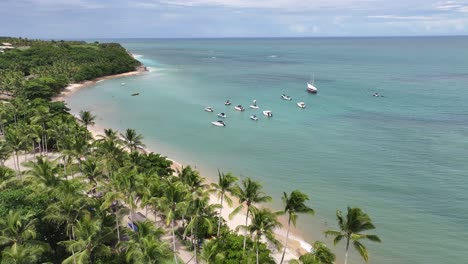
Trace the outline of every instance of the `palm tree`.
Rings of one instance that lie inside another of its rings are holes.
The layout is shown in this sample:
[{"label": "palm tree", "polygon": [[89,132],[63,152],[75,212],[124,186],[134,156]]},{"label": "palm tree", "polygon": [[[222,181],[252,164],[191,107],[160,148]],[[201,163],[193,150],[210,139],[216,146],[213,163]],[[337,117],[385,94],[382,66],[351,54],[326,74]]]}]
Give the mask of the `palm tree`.
[{"label": "palm tree", "polygon": [[334,242],[335,245],[341,241],[344,237],[346,240],[346,245],[345,264],[347,264],[349,249],[350,240],[356,249],[366,262],[368,261],[368,253],[366,247],[359,241],[366,239],[375,242],[381,242],[380,238],[376,235],[364,234],[360,232],[375,229],[370,217],[359,208],[352,208],[348,207],[347,212],[346,219],[342,214],[342,210],[337,210],[336,214],[338,223],[340,230],[328,230],[324,232],[326,236],[330,235],[335,237]]},{"label": "palm tree", "polygon": [[12,182],[17,181],[14,178],[15,175],[13,170],[7,167],[0,166],[0,191],[4,189]]},{"label": "palm tree", "polygon": [[228,195],[227,197],[226,193],[232,193],[233,189],[233,184],[239,179],[230,173],[225,174],[218,171],[218,183],[213,183],[211,184],[214,189],[214,190],[218,192],[218,198],[221,201],[220,206],[217,232],[217,237],[219,237],[220,233],[221,222],[222,216],[223,203],[224,199],[225,199],[228,205],[232,207],[232,200]]},{"label": "palm tree", "polygon": [[100,169],[96,160],[92,158],[82,161],[81,164],[80,169],[84,176],[88,178],[89,182],[92,183],[97,184],[96,180],[100,179],[103,175],[102,171]]},{"label": "palm tree", "polygon": [[63,261],[62,264],[77,263],[84,263],[93,262],[97,254],[102,255],[111,255],[111,250],[108,245],[113,240],[114,236],[112,229],[104,225],[102,219],[93,219],[90,214],[87,213],[77,222],[75,232],[76,240],[61,241],[57,244],[65,246],[68,251],[72,253],[72,255]]},{"label": "palm tree", "polygon": [[161,238],[165,231],[160,228],[156,228],[153,223],[149,221],[141,222],[135,224],[137,227],[136,231],[127,232],[130,239],[131,240],[121,243],[120,247],[126,250],[126,258],[129,263],[137,263],[154,264],[161,263],[165,260],[168,260],[171,256],[169,248],[167,243],[161,241]]},{"label": "palm tree", "polygon": [[64,223],[66,228],[66,235],[68,236],[69,240],[73,240],[75,238],[74,229],[79,218],[83,214],[85,207],[89,204],[86,199],[82,198],[74,193],[65,192],[59,196],[56,202],[52,204],[50,204],[46,210],[46,215],[44,219],[55,223],[60,224]]},{"label": "palm tree", "polygon": [[103,210],[110,208],[114,214],[115,215],[116,225],[117,238],[120,243],[121,238],[120,231],[120,225],[119,223],[123,216],[128,214],[129,212],[128,208],[124,207],[122,203],[119,201],[124,201],[125,197],[123,193],[122,192],[108,191],[104,196],[104,201],[101,205],[100,209]]},{"label": "palm tree", "polygon": [[6,263],[25,264],[36,263],[39,259],[44,251],[44,248],[37,246],[24,245],[14,244],[14,245],[2,251],[2,257],[5,262]]},{"label": "palm tree", "polygon": [[334,264],[335,262],[336,256],[331,251],[324,243],[320,241],[316,241],[313,245],[313,248],[310,253],[307,253],[299,257],[299,260],[292,260],[288,263],[290,264]]},{"label": "palm tree", "polygon": [[0,246],[12,246],[16,244],[21,244],[27,243],[33,240],[36,236],[36,232],[35,225],[36,219],[32,219],[32,214],[21,215],[19,212],[15,212],[10,210],[5,218],[0,218]]},{"label": "palm tree", "polygon": [[141,149],[145,147],[145,146],[142,141],[143,140],[143,136],[141,134],[137,134],[135,130],[133,129],[126,129],[126,130],[125,134],[121,134],[121,136],[123,139],[124,143],[131,152],[138,150],[136,149]]},{"label": "palm tree", "polygon": [[184,232],[184,237],[190,230],[190,234],[192,238],[192,244],[194,245],[195,257],[195,263],[198,263],[198,257],[197,255],[200,242],[199,244],[200,239],[202,239],[201,235],[209,234],[213,231],[213,227],[212,220],[215,213],[215,209],[219,206],[216,204],[209,204],[209,197],[208,192],[203,192],[205,193],[195,194],[189,204],[188,210],[190,214],[191,219],[186,228]]},{"label": "palm tree", "polygon": [[[83,125],[85,125],[86,130],[87,130],[89,125],[93,126],[95,124],[94,120],[96,119],[96,116],[92,115],[93,114],[89,111],[85,111],[81,110],[79,113],[79,117]],[[86,145],[88,142],[88,134],[87,132],[85,137],[86,141]]]},{"label": "palm tree", "polygon": [[269,242],[275,245],[278,250],[281,248],[281,243],[275,238],[274,231],[277,228],[279,228],[283,225],[278,221],[277,217],[280,213],[278,212],[274,213],[269,209],[264,208],[253,210],[253,216],[252,220],[251,225],[242,227],[249,231],[251,235],[254,235],[254,240],[256,248],[256,263],[259,263],[259,244],[261,239],[264,238]]},{"label": "palm tree", "polygon": [[9,146],[13,151],[14,155],[14,159],[15,169],[17,173],[17,178],[21,180],[21,172],[19,160],[19,153],[23,148],[23,146],[25,139],[24,135],[20,134],[17,129],[7,129],[7,132],[5,138]]},{"label": "palm tree", "polygon": [[85,111],[81,110],[79,113],[79,117],[81,121],[86,128],[87,130],[89,125],[91,125],[91,126],[95,124],[94,119],[95,121],[96,116],[92,115],[93,114],[89,111]]},{"label": "palm tree", "polygon": [[297,221],[298,215],[302,213],[307,214],[314,214],[314,210],[306,205],[305,202],[309,200],[309,197],[304,193],[298,190],[293,190],[289,197],[284,191],[282,199],[285,206],[284,212],[288,214],[289,218],[288,219],[288,226],[287,230],[286,239],[280,264],[284,263],[283,262],[287,247],[288,242],[291,223],[295,226]]},{"label": "palm tree", "polygon": [[174,259],[176,264],[178,263],[176,252],[175,239],[175,220],[178,214],[182,211],[187,207],[187,200],[191,197],[187,191],[182,183],[169,178],[164,187],[163,188],[164,192],[164,196],[159,199],[159,206],[163,211],[166,218],[166,225],[171,224],[173,241],[173,249]]},{"label": "palm tree", "polygon": [[11,153],[11,149],[7,143],[6,141],[0,140],[0,166],[4,166],[4,162],[10,157]]},{"label": "palm tree", "polygon": [[27,173],[26,179],[33,182],[34,186],[42,187],[47,190],[53,190],[60,185],[63,179],[59,177],[58,172],[59,174],[59,169],[55,163],[48,160],[40,156],[36,157],[36,162],[29,162],[25,165],[31,169],[25,172]]},{"label": "palm tree", "polygon": [[[240,212],[244,205],[244,202],[247,207],[247,211],[246,215],[245,226],[249,225],[248,224],[248,218],[251,211],[251,206],[256,203],[270,202],[273,199],[269,196],[265,195],[265,193],[261,191],[262,186],[258,181],[254,181],[249,177],[242,181],[242,188],[238,185],[235,186],[232,191],[233,195],[239,198],[240,205],[236,208],[233,211],[230,215],[230,218],[236,214]],[[245,230],[244,237],[243,247],[243,251],[245,251],[247,235],[247,230]]]}]

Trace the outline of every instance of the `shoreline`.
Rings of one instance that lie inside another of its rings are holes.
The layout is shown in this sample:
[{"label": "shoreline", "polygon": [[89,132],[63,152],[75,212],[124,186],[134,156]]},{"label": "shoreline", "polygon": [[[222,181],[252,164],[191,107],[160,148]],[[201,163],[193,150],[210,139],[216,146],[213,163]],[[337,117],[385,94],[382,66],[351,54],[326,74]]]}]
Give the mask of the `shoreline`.
[{"label": "shoreline", "polygon": [[141,66],[136,69],[136,70],[129,72],[99,77],[95,79],[78,83],[72,83],[67,86],[57,95],[52,98],[52,101],[64,101],[65,99],[66,98],[70,96],[76,92],[84,88],[89,87],[98,83],[99,82],[111,79],[125,78],[126,77],[135,76],[143,74],[147,72],[148,72],[146,66]]},{"label": "shoreline", "polygon": [[[102,77],[97,78],[93,80],[80,83],[69,84],[61,93],[53,98],[54,101],[65,101],[65,99],[71,96],[76,92],[84,88],[92,86],[102,81],[112,79],[140,75],[148,71],[145,67],[138,70],[130,72]],[[311,243],[309,243],[302,238],[298,229],[293,226],[291,226],[287,250],[286,251],[284,263],[287,263],[289,260],[296,259],[300,256],[311,251]],[[245,218],[246,212],[244,210],[232,219],[229,219],[229,214],[238,202],[234,200],[234,206],[225,208],[230,210],[223,210],[221,215],[225,220],[230,229],[234,230],[237,226],[245,224]],[[278,220],[283,224],[283,227],[275,230],[275,234],[278,240],[282,243],[285,241],[287,229],[287,218],[281,216]],[[103,135],[105,127],[97,122],[94,126],[88,127],[88,129],[95,139],[99,135]],[[278,262],[280,261],[282,254],[282,250],[278,252],[271,247],[272,253],[272,257]],[[183,163],[168,157],[173,163],[173,169],[180,170],[184,166]],[[216,194],[210,194],[210,203],[219,203]],[[204,177],[207,184],[213,183],[217,180],[210,177]],[[148,153],[152,152],[157,153],[145,147],[144,151]],[[71,109],[70,113],[74,116],[74,112],[79,111],[76,109]],[[161,152],[160,154],[164,156]]]}]

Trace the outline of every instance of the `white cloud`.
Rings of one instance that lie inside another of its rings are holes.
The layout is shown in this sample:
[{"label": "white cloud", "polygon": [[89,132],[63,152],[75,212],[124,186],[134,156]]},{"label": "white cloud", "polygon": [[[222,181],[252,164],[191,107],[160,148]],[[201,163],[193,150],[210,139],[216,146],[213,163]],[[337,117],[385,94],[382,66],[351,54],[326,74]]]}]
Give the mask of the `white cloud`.
[{"label": "white cloud", "polygon": [[369,18],[380,19],[399,20],[432,20],[436,18],[433,16],[408,16],[390,15],[375,15],[373,16],[366,16]]},{"label": "white cloud", "polygon": [[377,0],[314,0],[316,1],[308,0],[162,0],[161,2],[168,4],[184,6],[215,6],[235,8],[257,8],[280,9],[294,10],[324,8],[353,8],[368,3],[374,2]]},{"label": "white cloud", "polygon": [[468,1],[447,1],[443,2],[440,2],[435,4],[435,9],[440,11],[465,12],[468,8]]},{"label": "white cloud", "polygon": [[74,0],[27,0],[26,2],[30,3],[32,5],[37,5],[41,7],[53,8],[57,8],[57,9],[66,7],[71,8],[93,9],[100,8],[104,7],[105,6],[98,1]]}]

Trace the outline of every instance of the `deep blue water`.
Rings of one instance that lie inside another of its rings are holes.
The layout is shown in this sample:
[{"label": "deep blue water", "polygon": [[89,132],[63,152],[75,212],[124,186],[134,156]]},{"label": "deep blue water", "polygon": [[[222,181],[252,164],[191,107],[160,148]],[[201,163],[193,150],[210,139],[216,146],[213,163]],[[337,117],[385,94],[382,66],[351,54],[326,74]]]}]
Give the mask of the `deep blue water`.
[{"label": "deep blue water", "polygon": [[[299,227],[307,241],[323,238],[323,229],[335,228],[335,211],[350,206],[362,207],[371,216],[378,228],[374,231],[384,240],[382,244],[367,243],[370,253],[370,263],[413,263],[417,264],[464,263],[468,233],[468,161],[468,37],[430,37],[424,38],[340,38],[306,39],[241,39],[117,40],[153,70],[142,76],[107,81],[80,91],[67,101],[74,111],[89,109],[98,115],[100,124],[118,129],[133,128],[143,134],[149,147],[184,163],[195,165],[208,177],[215,177],[217,169],[255,178],[265,184],[265,190],[275,198],[274,207],[281,208],[281,192],[299,189],[309,194],[316,217],[300,216]],[[262,110],[273,110],[274,118],[266,119],[260,111],[248,110],[241,113],[223,105],[226,98],[247,108],[254,98]],[[226,128],[211,126],[218,112],[226,112]],[[305,84],[314,74],[318,95],[306,94]],[[255,112],[261,119],[257,122],[251,121],[248,116]],[[290,102],[279,99],[284,92],[294,99]],[[300,110],[295,104],[303,100],[308,106]],[[213,106],[215,113],[203,112],[204,106]],[[329,244],[341,256],[344,243],[334,248]],[[362,263],[354,254],[352,263]],[[372,97],[373,92],[379,93],[385,97]],[[140,92],[140,97],[129,96],[134,92]]]}]

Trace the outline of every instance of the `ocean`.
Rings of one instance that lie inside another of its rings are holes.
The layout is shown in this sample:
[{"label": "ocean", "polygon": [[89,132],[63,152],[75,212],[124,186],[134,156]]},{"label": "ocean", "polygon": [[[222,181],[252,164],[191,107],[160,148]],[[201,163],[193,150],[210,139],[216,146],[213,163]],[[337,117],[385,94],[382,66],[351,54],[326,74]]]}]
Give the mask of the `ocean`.
[{"label": "ocean", "polygon": [[[145,75],[104,81],[79,91],[66,100],[72,111],[90,110],[97,115],[97,124],[121,130],[132,127],[144,136],[147,147],[198,169],[208,178],[215,179],[218,169],[244,177],[249,176],[263,183],[266,192],[275,198],[272,207],[282,209],[281,193],[299,189],[311,197],[309,205],[317,211],[315,216],[300,216],[298,226],[303,237],[311,244],[314,239],[325,240],[342,260],[345,246],[343,242],[334,247],[330,239],[323,236],[323,230],[336,228],[336,209],[346,210],[346,206],[359,207],[370,215],[377,228],[371,232],[380,236],[384,243],[364,242],[370,253],[370,263],[389,264],[407,263],[418,264],[465,263],[466,259],[468,228],[468,37],[397,37],[389,38],[221,39],[125,39],[111,40],[122,44],[151,70]],[[220,112],[226,113],[226,128],[211,125]],[[306,92],[306,82],[313,78],[319,91],[315,96]],[[353,251],[349,263],[363,263]],[[246,112],[234,111],[233,106],[239,104],[245,106]],[[272,110],[273,118],[265,118],[261,110]],[[253,110],[248,107],[255,98],[260,109]],[[281,100],[281,93],[293,97],[292,101]],[[301,109],[295,105],[300,101],[306,102],[307,108]],[[206,106],[214,107],[214,114],[203,111]],[[257,122],[248,119],[253,113],[260,117]],[[229,108],[223,104],[227,98],[234,103]],[[371,96],[377,91],[382,97]],[[140,96],[130,96],[137,91]]]}]

